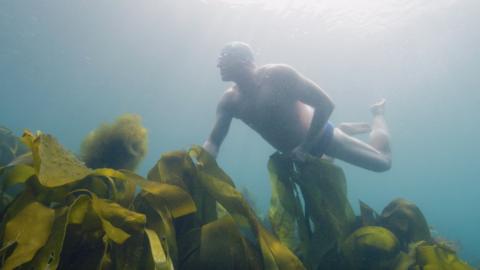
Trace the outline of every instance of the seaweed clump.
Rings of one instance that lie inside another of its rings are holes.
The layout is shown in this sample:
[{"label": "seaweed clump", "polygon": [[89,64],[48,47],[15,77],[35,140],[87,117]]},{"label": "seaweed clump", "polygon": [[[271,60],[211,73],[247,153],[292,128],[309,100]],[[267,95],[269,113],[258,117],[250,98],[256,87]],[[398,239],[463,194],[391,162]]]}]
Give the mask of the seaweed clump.
[{"label": "seaweed clump", "polygon": [[82,143],[81,148],[81,158],[89,168],[107,168],[135,170],[141,160],[145,157],[147,150],[147,130],[142,126],[140,116],[129,114],[121,115],[113,124],[103,124],[93,131],[88,134]]}]

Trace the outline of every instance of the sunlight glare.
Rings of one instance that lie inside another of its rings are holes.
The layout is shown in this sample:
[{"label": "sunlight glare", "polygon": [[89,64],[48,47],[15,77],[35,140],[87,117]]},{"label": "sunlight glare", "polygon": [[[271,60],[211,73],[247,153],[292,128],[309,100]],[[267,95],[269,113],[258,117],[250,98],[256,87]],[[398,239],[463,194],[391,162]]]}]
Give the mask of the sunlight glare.
[{"label": "sunlight glare", "polygon": [[414,19],[426,13],[450,7],[457,0],[202,0],[206,3],[211,2],[222,2],[234,7],[262,9],[278,16],[290,19],[320,19],[324,21],[330,29],[341,27],[375,30],[375,28],[382,29],[382,28]]}]

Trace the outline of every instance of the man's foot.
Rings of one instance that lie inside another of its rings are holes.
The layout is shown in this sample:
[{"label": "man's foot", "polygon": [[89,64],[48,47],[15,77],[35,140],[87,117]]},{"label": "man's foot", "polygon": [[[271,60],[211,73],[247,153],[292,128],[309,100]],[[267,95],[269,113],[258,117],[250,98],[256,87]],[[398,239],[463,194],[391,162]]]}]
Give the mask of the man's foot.
[{"label": "man's foot", "polygon": [[347,122],[345,123],[341,123],[336,127],[338,128],[345,133],[349,135],[363,134],[371,132],[371,127],[368,123],[362,122]]},{"label": "man's foot", "polygon": [[370,110],[373,115],[383,115],[385,112],[385,105],[386,99],[384,98],[378,102],[374,104],[370,107]]}]

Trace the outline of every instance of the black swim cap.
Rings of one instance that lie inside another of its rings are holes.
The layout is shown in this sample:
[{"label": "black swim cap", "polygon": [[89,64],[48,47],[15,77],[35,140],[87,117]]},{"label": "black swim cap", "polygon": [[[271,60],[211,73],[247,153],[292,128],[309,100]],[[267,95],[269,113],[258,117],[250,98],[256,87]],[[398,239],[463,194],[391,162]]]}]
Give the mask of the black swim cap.
[{"label": "black swim cap", "polygon": [[237,57],[242,60],[245,60],[250,62],[254,62],[254,58],[253,51],[250,46],[246,43],[238,41],[234,41],[234,42],[227,43],[224,47],[221,52],[221,57],[225,57],[230,56]]}]

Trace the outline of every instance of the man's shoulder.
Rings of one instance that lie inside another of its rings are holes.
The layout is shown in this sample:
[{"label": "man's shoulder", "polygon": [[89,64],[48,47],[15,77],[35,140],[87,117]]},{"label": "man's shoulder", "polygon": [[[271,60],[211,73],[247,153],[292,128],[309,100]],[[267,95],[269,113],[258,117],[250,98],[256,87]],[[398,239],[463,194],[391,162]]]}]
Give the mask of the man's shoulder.
[{"label": "man's shoulder", "polygon": [[237,86],[232,86],[228,88],[224,91],[224,92],[222,96],[221,102],[235,102],[236,98],[237,98],[238,92]]},{"label": "man's shoulder", "polygon": [[235,107],[238,102],[238,92],[235,85],[225,90],[218,105],[218,110],[225,112],[228,112],[233,113]]},{"label": "man's shoulder", "polygon": [[279,64],[268,64],[258,68],[258,73],[266,75],[271,78],[279,78],[279,77],[283,78],[292,77],[297,75],[297,71],[291,66],[287,64],[281,64],[283,63]]},{"label": "man's shoulder", "polygon": [[258,75],[265,83],[275,85],[279,84],[283,86],[294,84],[299,78],[297,71],[291,66],[286,64],[270,64],[262,66],[258,70]]},{"label": "man's shoulder", "polygon": [[273,64],[268,64],[261,66],[258,70],[261,72],[296,72],[294,68],[291,66],[287,64],[280,63],[277,63]]}]

